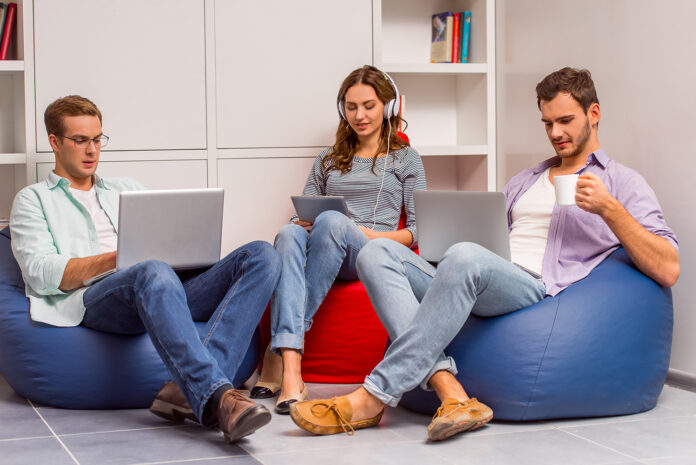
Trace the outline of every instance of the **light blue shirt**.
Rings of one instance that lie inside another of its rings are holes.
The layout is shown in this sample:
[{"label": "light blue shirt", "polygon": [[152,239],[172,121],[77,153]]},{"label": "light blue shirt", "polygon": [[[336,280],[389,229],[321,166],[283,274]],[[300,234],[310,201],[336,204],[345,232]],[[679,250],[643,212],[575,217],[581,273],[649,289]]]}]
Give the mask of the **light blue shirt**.
[{"label": "light blue shirt", "polygon": [[[45,181],[25,187],[15,196],[10,217],[12,251],[21,269],[25,284],[25,292],[30,301],[31,320],[55,326],[76,326],[80,324],[85,312],[82,297],[86,287],[66,292],[59,289],[67,263],[72,258],[81,258],[100,254],[100,245],[96,229],[90,215],[81,203],[74,198],[69,191],[70,182],[51,171]],[[143,190],[144,186],[133,179],[104,179],[95,175],[94,185],[98,200],[118,234],[118,216],[119,196],[121,191]]]}]

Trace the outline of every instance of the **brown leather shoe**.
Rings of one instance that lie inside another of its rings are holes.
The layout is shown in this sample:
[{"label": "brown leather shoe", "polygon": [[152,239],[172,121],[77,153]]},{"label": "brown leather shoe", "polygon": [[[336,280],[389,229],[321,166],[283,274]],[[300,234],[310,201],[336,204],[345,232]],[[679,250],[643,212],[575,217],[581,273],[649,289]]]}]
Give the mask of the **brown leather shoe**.
[{"label": "brown leather shoe", "polygon": [[460,432],[471,431],[479,428],[490,421],[493,417],[493,412],[489,407],[473,398],[469,399],[465,402],[461,402],[453,398],[449,398],[444,400],[428,427],[428,438],[435,441],[446,439]]},{"label": "brown leather shoe", "polygon": [[240,390],[231,389],[225,392],[222,397],[217,412],[218,425],[227,441],[233,442],[256,431],[259,428],[267,424],[271,419],[271,413],[266,407],[253,401]]},{"label": "brown leather shoe", "polygon": [[192,421],[199,422],[178,385],[169,381],[164,383],[158,392],[150,408],[151,412],[156,415],[179,424],[184,423],[186,418]]},{"label": "brown leather shoe", "polygon": [[352,422],[352,407],[346,395],[327,399],[290,403],[290,414],[294,422],[302,429],[317,435],[326,435],[344,432],[351,435],[358,429],[376,426],[382,418],[383,410],[373,418]]}]

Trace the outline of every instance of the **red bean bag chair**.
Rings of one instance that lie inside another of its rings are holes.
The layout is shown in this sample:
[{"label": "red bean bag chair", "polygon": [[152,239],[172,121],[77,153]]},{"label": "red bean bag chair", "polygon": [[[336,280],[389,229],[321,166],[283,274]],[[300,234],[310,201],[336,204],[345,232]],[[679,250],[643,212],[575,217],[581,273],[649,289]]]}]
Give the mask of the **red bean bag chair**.
[{"label": "red bean bag chair", "polygon": [[[317,383],[348,384],[361,383],[383,357],[387,343],[388,335],[372,306],[363,284],[359,281],[344,281],[336,280],[314,317],[312,326],[305,336],[304,354],[302,360],[302,373],[304,381]],[[262,347],[266,347],[270,341],[270,308],[268,308],[261,321]]]}]

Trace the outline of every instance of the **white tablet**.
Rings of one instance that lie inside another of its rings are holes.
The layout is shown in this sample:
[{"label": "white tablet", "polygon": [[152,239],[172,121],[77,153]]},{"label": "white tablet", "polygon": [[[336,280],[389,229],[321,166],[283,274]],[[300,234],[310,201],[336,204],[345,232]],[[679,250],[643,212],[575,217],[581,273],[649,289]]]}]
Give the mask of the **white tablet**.
[{"label": "white tablet", "polygon": [[306,221],[313,224],[317,216],[321,213],[328,210],[334,210],[349,216],[347,206],[343,196],[291,196],[295,209],[300,220]]}]

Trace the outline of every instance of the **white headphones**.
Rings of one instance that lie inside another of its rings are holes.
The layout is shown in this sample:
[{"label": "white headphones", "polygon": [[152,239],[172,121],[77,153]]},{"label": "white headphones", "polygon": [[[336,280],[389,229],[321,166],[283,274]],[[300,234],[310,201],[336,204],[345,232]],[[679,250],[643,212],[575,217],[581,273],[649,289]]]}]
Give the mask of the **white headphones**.
[{"label": "white headphones", "polygon": [[[383,115],[386,120],[399,114],[400,106],[400,93],[393,79],[386,73],[374,67],[370,66],[370,67],[380,72],[389,82],[395,92],[395,98],[390,100],[384,104],[384,110]],[[337,100],[337,108],[339,115],[343,120],[347,120],[345,113],[345,94],[339,94]]]}]

